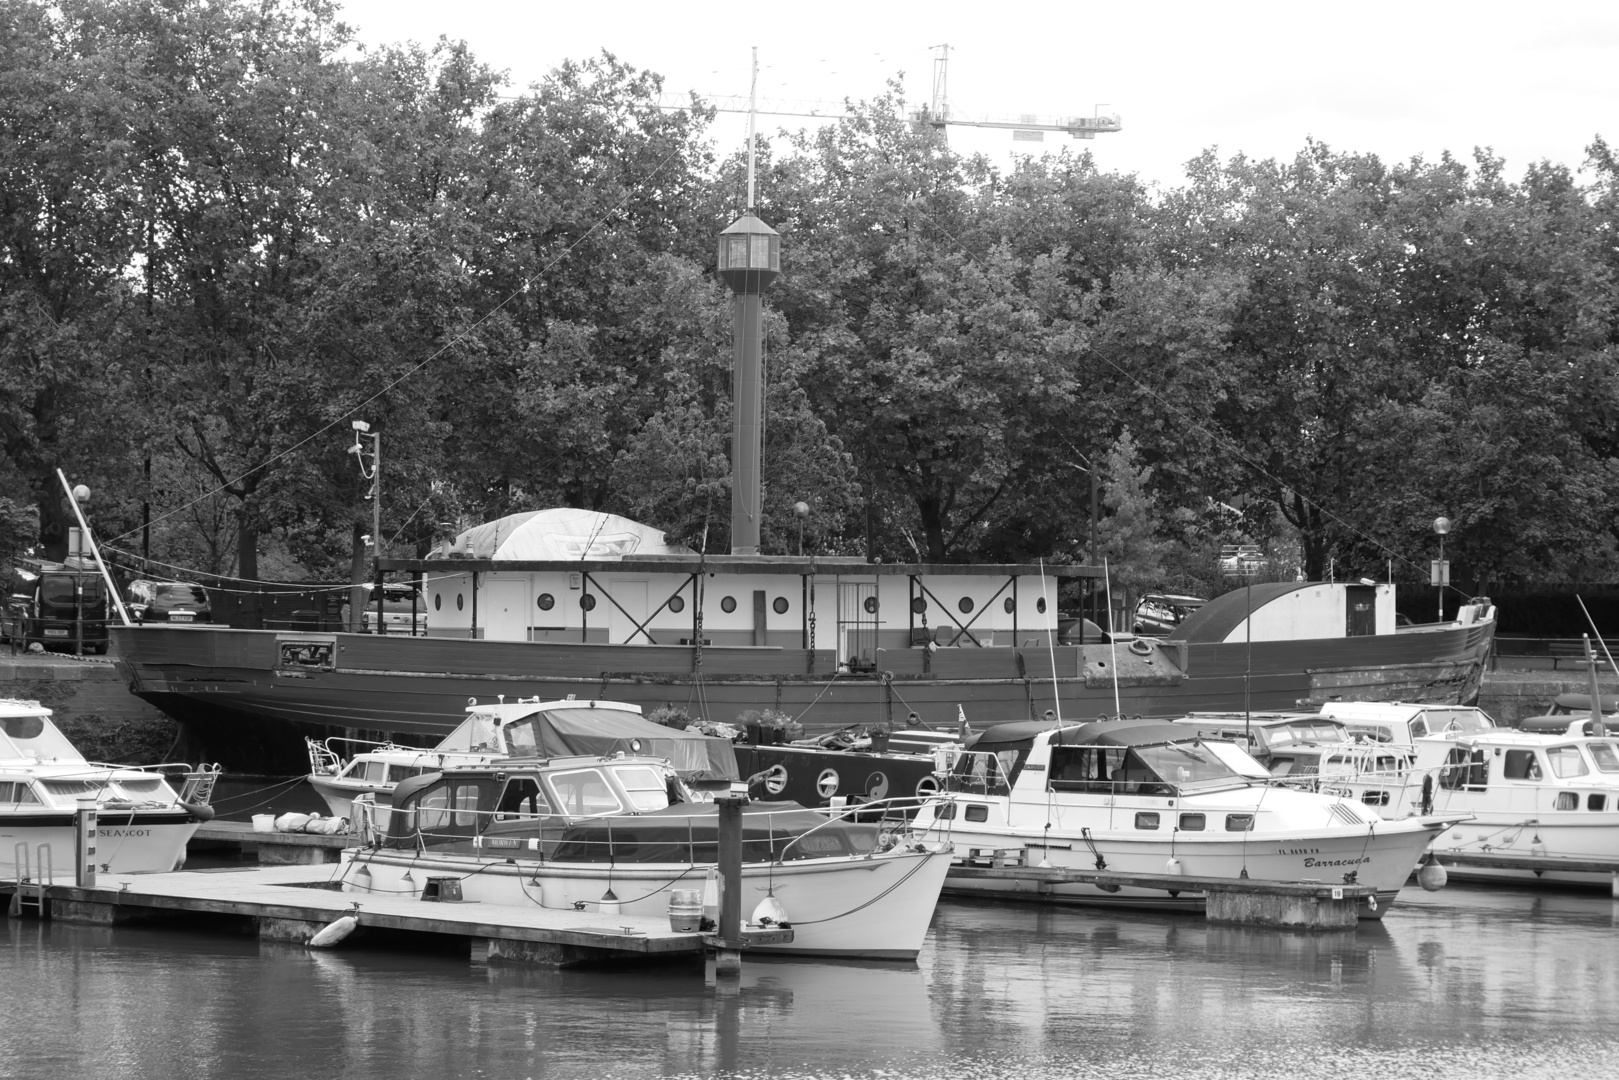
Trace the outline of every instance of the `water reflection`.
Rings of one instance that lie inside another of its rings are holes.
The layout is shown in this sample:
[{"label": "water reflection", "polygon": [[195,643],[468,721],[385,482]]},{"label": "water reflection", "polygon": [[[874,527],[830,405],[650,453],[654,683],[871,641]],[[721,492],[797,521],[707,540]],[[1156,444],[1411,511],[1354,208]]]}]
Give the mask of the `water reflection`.
[{"label": "water reflection", "polygon": [[959,903],[944,904],[917,965],[751,961],[738,982],[717,984],[699,969],[560,971],[483,964],[459,955],[372,951],[316,952],[239,935],[8,921],[0,1005],[0,1076],[236,1077],[345,1076],[629,1077],[733,1075],[1044,1076],[1317,1076],[1590,1073],[1616,1051],[1610,1003],[1619,999],[1615,904],[1605,897],[1451,888],[1432,897],[1407,895],[1383,923],[1316,937],[1210,925],[1194,919]]}]

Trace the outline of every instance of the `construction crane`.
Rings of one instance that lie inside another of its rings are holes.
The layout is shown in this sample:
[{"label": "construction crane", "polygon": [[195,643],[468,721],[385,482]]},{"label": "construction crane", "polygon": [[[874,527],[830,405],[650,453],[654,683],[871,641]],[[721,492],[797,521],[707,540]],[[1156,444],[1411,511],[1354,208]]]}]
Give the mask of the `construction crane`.
[{"label": "construction crane", "polygon": [[[908,114],[914,130],[935,130],[943,139],[947,126],[1010,129],[1015,141],[1043,141],[1045,132],[1067,132],[1072,138],[1091,139],[1097,134],[1122,131],[1120,115],[1102,113],[1099,106],[1095,116],[1083,117],[1021,115],[1016,118],[952,114],[948,101],[948,55],[951,47],[947,44],[933,47],[940,51],[933,63],[932,103]],[[709,95],[699,97],[703,104],[717,112],[790,116],[827,120],[849,118],[854,112],[852,103],[810,99],[753,98],[749,95]],[[662,94],[659,99],[660,109],[676,111],[692,108],[692,95]]]},{"label": "construction crane", "polygon": [[914,128],[919,131],[930,127],[944,137],[947,126],[966,126],[982,128],[1011,129],[1014,141],[1043,141],[1045,132],[1067,132],[1072,138],[1093,139],[1097,133],[1114,133],[1122,130],[1121,117],[1116,114],[1106,115],[1099,106],[1095,116],[1085,117],[1020,115],[1017,119],[1002,117],[952,115],[948,100],[948,59],[951,45],[934,46],[940,51],[933,63],[932,105],[911,113],[910,119]]}]

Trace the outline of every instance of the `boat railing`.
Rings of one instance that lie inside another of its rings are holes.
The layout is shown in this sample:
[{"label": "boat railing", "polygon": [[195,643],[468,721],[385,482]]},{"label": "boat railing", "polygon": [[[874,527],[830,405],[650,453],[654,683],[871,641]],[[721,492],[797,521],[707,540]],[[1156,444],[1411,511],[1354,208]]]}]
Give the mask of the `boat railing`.
[{"label": "boat railing", "polygon": [[[480,854],[490,859],[579,863],[683,862],[701,866],[719,861],[717,820],[710,813],[685,816],[684,839],[668,824],[679,817],[613,813],[590,816],[413,806],[402,808],[378,806],[370,794],[354,801],[354,826],[364,845],[430,852]],[[822,820],[806,829],[803,825],[808,809],[747,812],[742,843],[744,863],[778,863],[793,859],[871,855],[900,845],[910,826],[907,814],[929,799],[910,796],[825,809]],[[606,834],[601,839],[580,835],[580,827],[595,824]]]}]

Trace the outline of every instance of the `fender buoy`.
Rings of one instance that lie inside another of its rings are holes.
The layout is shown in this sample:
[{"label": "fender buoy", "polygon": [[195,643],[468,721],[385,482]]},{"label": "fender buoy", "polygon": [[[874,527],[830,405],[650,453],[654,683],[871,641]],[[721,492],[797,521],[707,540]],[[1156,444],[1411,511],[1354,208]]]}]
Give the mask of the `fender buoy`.
[{"label": "fender buoy", "polygon": [[1139,638],[1132,641],[1129,646],[1130,651],[1141,656],[1145,656],[1150,655],[1153,650],[1152,644],[1145,640]]},{"label": "fender buoy", "polygon": [[210,805],[191,803],[180,803],[181,807],[192,816],[204,822],[213,820],[216,815],[215,809]]},{"label": "fender buoy", "polygon": [[341,917],[328,925],[314,935],[307,944],[310,948],[331,948],[350,935],[358,925],[357,915],[349,914]]}]

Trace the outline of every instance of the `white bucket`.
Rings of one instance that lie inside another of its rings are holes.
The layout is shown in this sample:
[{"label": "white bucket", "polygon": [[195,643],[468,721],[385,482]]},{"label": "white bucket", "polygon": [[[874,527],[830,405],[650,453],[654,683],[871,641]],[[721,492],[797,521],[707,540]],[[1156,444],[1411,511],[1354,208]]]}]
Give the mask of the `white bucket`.
[{"label": "white bucket", "polygon": [[272,814],[254,814],[251,819],[254,832],[269,833],[274,831],[274,826],[275,816]]}]

